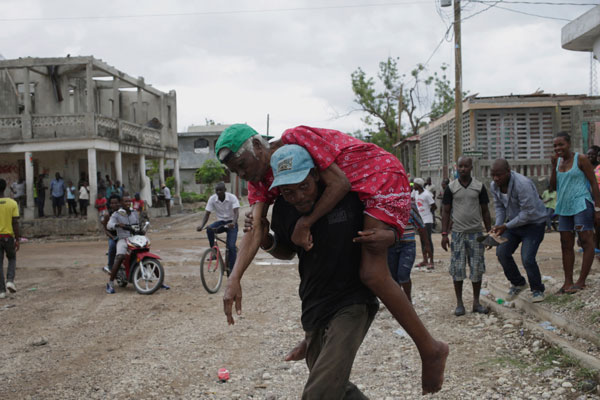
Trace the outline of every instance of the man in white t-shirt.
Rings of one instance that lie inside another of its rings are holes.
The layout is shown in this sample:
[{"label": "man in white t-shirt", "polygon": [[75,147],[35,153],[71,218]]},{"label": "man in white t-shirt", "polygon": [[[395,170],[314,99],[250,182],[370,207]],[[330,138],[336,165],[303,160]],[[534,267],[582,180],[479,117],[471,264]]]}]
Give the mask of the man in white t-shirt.
[{"label": "man in white t-shirt", "polygon": [[215,233],[227,232],[226,246],[229,251],[229,263],[228,268],[230,274],[235,263],[237,253],[236,250],[236,243],[238,231],[238,222],[240,204],[236,196],[226,191],[225,183],[221,182],[215,186],[216,194],[212,195],[209,199],[206,206],[206,211],[202,223],[196,230],[201,231],[205,226],[208,221],[211,212],[215,212],[217,220],[208,226],[207,233],[210,246],[213,247],[214,243]]},{"label": "man in white t-shirt", "polygon": [[164,197],[165,204],[167,212],[167,216],[170,217],[171,211],[170,213],[171,203],[171,193],[169,187],[167,187],[163,182],[162,186],[162,190]]},{"label": "man in white t-shirt", "polygon": [[[429,242],[432,243],[432,234],[434,218],[433,214],[436,208],[435,202],[431,192],[424,189],[425,181],[421,178],[416,178],[414,181],[414,188],[416,192],[414,198],[421,217],[425,226],[429,238]],[[432,270],[434,268],[433,261],[433,246],[431,246],[430,261],[426,259],[427,252],[424,243],[421,243],[424,261],[417,265],[421,267],[426,266],[428,270]]]}]

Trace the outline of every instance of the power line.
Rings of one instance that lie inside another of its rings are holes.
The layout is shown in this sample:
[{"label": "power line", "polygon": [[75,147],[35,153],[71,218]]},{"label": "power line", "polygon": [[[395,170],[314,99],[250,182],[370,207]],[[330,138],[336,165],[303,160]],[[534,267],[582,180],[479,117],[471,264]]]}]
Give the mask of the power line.
[{"label": "power line", "polygon": [[[559,3],[551,2],[546,2],[524,1],[517,0],[513,1],[509,0],[505,0],[501,3],[510,4],[520,4],[543,5],[566,6],[595,6],[600,5],[600,3],[577,3],[563,2]],[[498,3],[493,0],[470,0],[471,2],[480,3]]]},{"label": "power line", "polygon": [[[476,16],[496,6],[500,3],[504,3],[504,1],[502,0],[498,0],[494,1],[490,1],[494,4],[492,4],[486,8],[472,14],[466,17],[461,19],[461,22],[467,20]],[[470,0],[470,2],[477,2],[484,3],[481,1]]]},{"label": "power line", "polygon": [[548,19],[570,22],[571,20],[564,18],[547,16],[536,14],[526,12],[508,8],[499,6],[497,4],[496,8],[501,9],[512,12],[526,15],[531,16]]},{"label": "power line", "polygon": [[48,21],[71,20],[91,20],[114,19],[148,18],[167,17],[196,16],[223,15],[234,15],[251,14],[272,13],[306,11],[313,11],[337,9],[368,8],[376,7],[397,6],[421,4],[430,4],[430,1],[422,0],[407,0],[409,1],[382,3],[332,6],[303,7],[291,8],[263,9],[247,10],[213,11],[188,12],[174,13],[138,14],[105,16],[74,16],[52,17],[34,17],[12,18],[0,18],[1,22],[22,21]]}]

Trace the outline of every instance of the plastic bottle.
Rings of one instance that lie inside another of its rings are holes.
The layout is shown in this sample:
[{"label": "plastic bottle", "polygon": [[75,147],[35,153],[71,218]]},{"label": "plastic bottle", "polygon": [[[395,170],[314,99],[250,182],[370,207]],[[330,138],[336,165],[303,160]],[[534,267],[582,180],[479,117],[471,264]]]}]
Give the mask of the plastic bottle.
[{"label": "plastic bottle", "polygon": [[497,298],[496,302],[498,303],[496,304],[503,305],[505,302],[505,300],[501,298]]}]

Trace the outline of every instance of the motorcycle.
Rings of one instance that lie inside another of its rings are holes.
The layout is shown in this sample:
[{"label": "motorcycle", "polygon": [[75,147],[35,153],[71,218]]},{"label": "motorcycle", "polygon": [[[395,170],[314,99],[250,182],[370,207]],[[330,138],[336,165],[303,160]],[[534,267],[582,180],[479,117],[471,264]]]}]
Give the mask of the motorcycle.
[{"label": "motorcycle", "polygon": [[150,223],[146,222],[141,229],[139,225],[130,225],[128,228],[133,235],[126,239],[127,245],[127,254],[116,276],[116,281],[119,287],[126,287],[128,283],[132,283],[138,293],[148,295],[153,293],[163,286],[164,276],[164,269],[160,262],[160,257],[150,252],[150,241],[145,234]]}]

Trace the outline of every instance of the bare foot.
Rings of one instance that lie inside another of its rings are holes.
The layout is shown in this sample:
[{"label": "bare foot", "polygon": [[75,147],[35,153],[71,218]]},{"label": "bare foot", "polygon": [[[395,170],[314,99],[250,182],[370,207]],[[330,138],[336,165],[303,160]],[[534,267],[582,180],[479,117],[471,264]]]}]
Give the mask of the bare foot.
[{"label": "bare foot", "polygon": [[442,387],[444,379],[444,373],[446,361],[449,353],[449,348],[447,344],[438,340],[436,344],[437,349],[432,356],[422,359],[422,383],[423,395],[438,392]]},{"label": "bare foot", "polygon": [[285,361],[298,361],[304,359],[306,355],[307,349],[307,343],[305,339],[304,339],[296,345],[285,357]]}]

